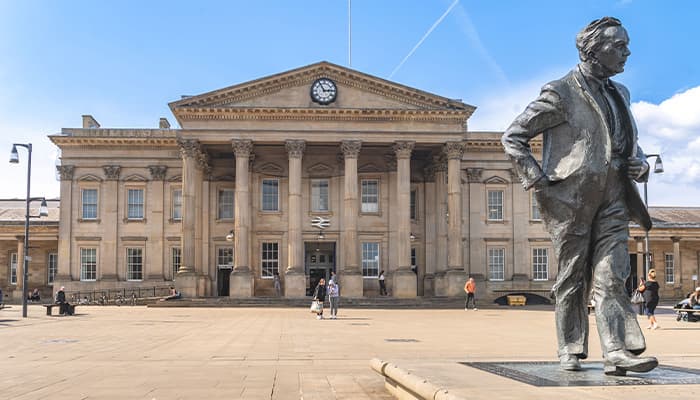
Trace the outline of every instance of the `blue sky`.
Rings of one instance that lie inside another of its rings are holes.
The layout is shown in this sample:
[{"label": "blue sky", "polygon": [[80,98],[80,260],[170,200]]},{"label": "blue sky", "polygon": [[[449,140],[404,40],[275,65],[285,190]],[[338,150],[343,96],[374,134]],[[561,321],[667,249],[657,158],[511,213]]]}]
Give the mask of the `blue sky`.
[{"label": "blue sky", "polygon": [[[348,66],[348,0],[168,1],[0,1],[0,148],[9,151],[13,142],[33,142],[32,196],[58,197],[59,189],[54,172],[56,150],[46,137],[65,127],[80,127],[82,114],[92,114],[105,127],[156,127],[160,116],[174,121],[166,104],[185,95],[198,94],[325,60]],[[352,5],[352,69],[478,106],[470,122],[470,130],[503,130],[548,81],[566,73],[578,60],[574,42],[575,34],[591,20],[607,15],[620,18],[630,34],[632,53],[624,73],[615,78],[629,87],[642,145],[647,153],[662,152],[666,173],[653,176],[649,188],[650,205],[700,206],[700,62],[698,52],[700,1],[673,1],[459,1],[390,78],[391,74],[455,0],[353,0]],[[25,197],[25,166],[0,162],[0,198]],[[27,154],[19,150],[24,163]]]}]

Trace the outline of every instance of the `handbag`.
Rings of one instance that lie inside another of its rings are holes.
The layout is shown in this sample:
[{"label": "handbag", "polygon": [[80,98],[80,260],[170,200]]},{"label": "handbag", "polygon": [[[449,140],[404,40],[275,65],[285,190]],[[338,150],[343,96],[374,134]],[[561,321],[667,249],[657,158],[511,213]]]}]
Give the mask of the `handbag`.
[{"label": "handbag", "polygon": [[630,300],[632,304],[639,304],[644,303],[644,298],[642,294],[639,290],[635,290],[632,295],[631,299]]},{"label": "handbag", "polygon": [[323,306],[321,302],[316,300],[313,300],[310,309],[311,314],[312,313],[320,313],[322,310]]}]

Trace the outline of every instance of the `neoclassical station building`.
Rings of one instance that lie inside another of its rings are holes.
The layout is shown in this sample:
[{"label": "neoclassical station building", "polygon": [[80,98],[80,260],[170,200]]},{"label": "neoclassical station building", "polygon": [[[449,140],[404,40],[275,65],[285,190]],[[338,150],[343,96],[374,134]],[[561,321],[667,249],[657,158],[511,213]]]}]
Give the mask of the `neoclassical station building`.
[{"label": "neoclassical station building", "polygon": [[[476,108],[461,101],[432,94],[326,62],[319,63],[195,96],[185,96],[169,105],[181,129],[173,129],[164,117],[155,129],[103,129],[93,116],[83,115],[82,128],[67,128],[49,138],[61,149],[60,200],[55,247],[41,246],[48,255],[31,259],[30,286],[64,285],[68,291],[160,286],[173,283],[187,297],[229,296],[243,297],[276,295],[273,282],[279,274],[283,297],[304,297],[319,279],[336,271],[344,297],[378,296],[378,278],[383,270],[391,297],[460,296],[468,275],[477,278],[481,298],[495,298],[510,292],[547,293],[557,276],[557,262],[532,197],[522,189],[500,145],[501,132],[476,132],[468,130],[468,120]],[[652,258],[667,296],[678,296],[696,285],[700,255],[700,209],[673,209],[653,211],[663,228],[652,230]],[[643,274],[643,231],[632,225],[630,247],[633,276]],[[18,275],[19,234],[2,241],[10,281]]]}]

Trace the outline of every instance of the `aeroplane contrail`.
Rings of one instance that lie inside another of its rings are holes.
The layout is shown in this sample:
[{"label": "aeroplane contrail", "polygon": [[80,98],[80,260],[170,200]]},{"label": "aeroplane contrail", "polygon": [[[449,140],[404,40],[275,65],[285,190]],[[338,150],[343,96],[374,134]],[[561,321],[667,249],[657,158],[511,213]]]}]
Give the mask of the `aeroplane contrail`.
[{"label": "aeroplane contrail", "polygon": [[429,29],[413,48],[390,74],[388,78],[392,78],[393,76],[412,55],[425,40],[459,2],[459,0],[455,0],[442,15]]}]

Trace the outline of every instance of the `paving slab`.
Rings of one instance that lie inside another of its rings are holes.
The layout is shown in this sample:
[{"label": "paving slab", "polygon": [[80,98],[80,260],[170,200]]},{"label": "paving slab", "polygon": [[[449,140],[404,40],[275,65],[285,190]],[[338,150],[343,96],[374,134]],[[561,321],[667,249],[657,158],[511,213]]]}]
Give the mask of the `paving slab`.
[{"label": "paving slab", "polygon": [[[382,377],[369,368],[369,359],[378,358],[421,370],[434,371],[435,378],[466,383],[471,398],[503,399],[508,398],[568,398],[573,392],[591,398],[610,398],[611,393],[629,396],[643,394],[642,387],[610,388],[539,388],[462,365],[457,362],[532,361],[552,361],[555,356],[552,307],[497,308],[472,310],[424,310],[341,309],[338,320],[317,320],[304,308],[148,308],[141,306],[81,306],[74,317],[47,317],[42,306],[29,305],[29,318],[21,319],[21,307],[0,310],[0,399],[245,399],[391,399]],[[659,356],[661,363],[700,369],[700,323],[675,322],[674,315],[659,314],[662,329],[647,332],[649,353]],[[698,393],[698,385],[666,385],[661,388],[653,385],[645,388],[661,398],[685,398]],[[599,347],[596,336],[591,335],[592,359]],[[566,397],[549,395],[558,391]]]}]

